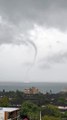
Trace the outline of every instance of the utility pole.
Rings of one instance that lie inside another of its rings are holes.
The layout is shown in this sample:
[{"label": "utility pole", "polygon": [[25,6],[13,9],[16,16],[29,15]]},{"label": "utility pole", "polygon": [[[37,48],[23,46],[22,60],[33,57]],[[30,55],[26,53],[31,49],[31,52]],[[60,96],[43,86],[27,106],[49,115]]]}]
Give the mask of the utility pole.
[{"label": "utility pole", "polygon": [[41,110],[40,112],[40,120],[41,120]]}]

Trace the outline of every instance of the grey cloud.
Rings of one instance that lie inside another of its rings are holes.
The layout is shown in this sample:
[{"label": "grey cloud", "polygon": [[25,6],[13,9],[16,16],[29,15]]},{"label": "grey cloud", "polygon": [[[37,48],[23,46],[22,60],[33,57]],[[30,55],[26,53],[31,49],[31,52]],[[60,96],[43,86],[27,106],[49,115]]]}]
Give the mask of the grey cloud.
[{"label": "grey cloud", "polygon": [[8,26],[10,25],[0,25],[0,44],[1,44],[5,43],[3,44],[8,43],[12,43],[14,31]]},{"label": "grey cloud", "polygon": [[44,24],[48,27],[57,27],[61,29],[67,29],[67,1],[65,0],[18,0],[20,1],[16,0],[2,0],[4,1],[0,1],[0,13],[1,13],[8,19],[15,24],[17,24],[21,21],[23,21],[23,23],[24,25],[26,20],[27,21],[29,26],[31,22],[31,24],[34,23],[40,24],[43,25],[41,24],[45,25]]},{"label": "grey cloud", "polygon": [[66,61],[64,60],[67,59],[67,52],[64,53],[61,53],[55,54],[52,56],[47,58],[47,62],[54,63],[58,63]]},{"label": "grey cloud", "polygon": [[[36,59],[37,53],[37,48],[34,42],[30,40],[28,35],[24,33],[22,29],[19,27],[19,28],[15,25],[10,23],[9,21],[3,20],[2,16],[1,15],[0,29],[0,45],[3,44],[13,44],[20,45],[24,45],[28,47],[29,47],[29,45],[34,48],[34,53],[35,51],[33,62],[32,64],[34,64]],[[32,66],[31,64],[30,66]]]},{"label": "grey cloud", "polygon": [[[19,0],[21,1],[15,0],[4,0],[0,1],[0,16],[2,16],[4,22],[5,20],[6,22],[5,24],[1,23],[0,24],[0,44],[5,43],[17,43],[17,44],[21,43],[27,45],[31,43],[29,42],[27,43],[22,37],[22,40],[16,39],[14,38],[20,33],[22,33],[26,35],[26,32],[32,28],[34,23],[41,24],[39,25],[44,25],[44,24],[49,27],[53,27],[51,26],[57,27],[61,29],[66,29],[67,27],[67,16],[66,18],[67,10],[67,1],[65,0],[66,1],[60,0],[33,0],[35,1],[31,0]],[[35,48],[36,50],[36,45]],[[32,43],[31,44],[32,46]]]},{"label": "grey cloud", "polygon": [[27,68],[27,72],[29,72],[29,69],[30,71],[33,66],[33,63],[31,62],[26,62],[22,64],[23,66]]},{"label": "grey cloud", "polygon": [[41,63],[39,66],[40,69],[50,69],[50,64],[46,63]]},{"label": "grey cloud", "polygon": [[61,44],[61,43],[58,39],[56,42],[57,44]]},{"label": "grey cloud", "polygon": [[0,46],[2,44],[6,44],[16,42],[14,41],[15,37],[19,31],[18,30],[16,26],[8,21],[9,20],[4,19],[0,14]]},{"label": "grey cloud", "polygon": [[34,44],[32,43],[31,43],[26,40],[24,40],[23,36],[21,36],[22,33],[24,35],[25,34],[26,36],[25,31],[22,30],[24,29],[21,29],[20,25],[18,28],[18,26],[13,24],[9,21],[5,19],[1,16],[0,15],[1,20],[0,21],[0,44],[6,44],[10,43],[17,44],[24,44],[28,46],[28,42],[30,44]]},{"label": "grey cloud", "polygon": [[52,65],[66,62],[67,60],[67,51],[65,52],[57,53],[42,59],[39,64],[39,67],[42,69],[50,68]]}]

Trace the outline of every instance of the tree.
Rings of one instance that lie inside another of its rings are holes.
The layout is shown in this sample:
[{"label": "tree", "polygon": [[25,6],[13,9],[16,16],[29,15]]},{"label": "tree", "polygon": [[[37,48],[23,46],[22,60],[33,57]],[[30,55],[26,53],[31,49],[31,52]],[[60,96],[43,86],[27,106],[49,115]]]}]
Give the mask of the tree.
[{"label": "tree", "polygon": [[39,118],[39,112],[40,110],[38,106],[33,103],[29,101],[27,101],[23,103],[21,107],[21,114],[20,112],[21,116],[27,115],[30,119],[31,120],[38,120]]},{"label": "tree", "polygon": [[1,98],[0,101],[0,107],[8,107],[9,105],[9,101],[8,97],[4,96],[6,97]]},{"label": "tree", "polygon": [[61,118],[52,116],[45,116],[41,119],[44,120],[61,120]]},{"label": "tree", "polygon": [[51,116],[60,117],[61,115],[61,114],[57,107],[53,105],[47,105],[43,108],[42,109],[42,113],[43,115],[47,115]]}]

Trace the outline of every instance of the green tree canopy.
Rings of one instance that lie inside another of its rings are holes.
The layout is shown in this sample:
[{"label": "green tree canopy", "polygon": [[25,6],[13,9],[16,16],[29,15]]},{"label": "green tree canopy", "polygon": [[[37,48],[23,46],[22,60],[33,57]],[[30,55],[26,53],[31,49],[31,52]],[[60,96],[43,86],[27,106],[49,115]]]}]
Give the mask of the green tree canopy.
[{"label": "green tree canopy", "polygon": [[1,98],[0,101],[0,107],[8,107],[9,105],[9,101],[8,97],[4,96],[6,97]]},{"label": "green tree canopy", "polygon": [[51,116],[60,117],[61,115],[61,114],[57,107],[53,105],[46,105],[43,109],[42,107],[42,111],[43,115],[47,115]]},{"label": "green tree canopy", "polygon": [[31,120],[38,120],[39,118],[39,114],[40,110],[38,106],[33,103],[29,101],[27,101],[23,103],[21,107],[21,115],[27,115],[30,119]]},{"label": "green tree canopy", "polygon": [[44,120],[61,120],[61,118],[52,116],[45,116],[41,119]]}]

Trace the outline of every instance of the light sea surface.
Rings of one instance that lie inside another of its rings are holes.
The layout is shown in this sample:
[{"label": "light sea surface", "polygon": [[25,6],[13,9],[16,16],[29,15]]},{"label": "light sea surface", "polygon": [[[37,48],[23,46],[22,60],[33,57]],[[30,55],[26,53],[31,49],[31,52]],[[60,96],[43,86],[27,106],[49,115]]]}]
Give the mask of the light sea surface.
[{"label": "light sea surface", "polygon": [[67,83],[56,83],[50,82],[52,83],[46,82],[34,82],[30,83],[16,82],[0,82],[0,90],[1,92],[4,88],[6,92],[7,91],[16,91],[17,90],[24,91],[24,89],[33,87],[37,87],[39,90],[39,91],[43,93],[50,92],[51,89],[52,91],[52,93],[57,93],[62,91],[66,89],[67,91]]}]

